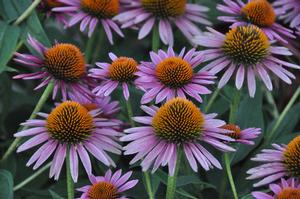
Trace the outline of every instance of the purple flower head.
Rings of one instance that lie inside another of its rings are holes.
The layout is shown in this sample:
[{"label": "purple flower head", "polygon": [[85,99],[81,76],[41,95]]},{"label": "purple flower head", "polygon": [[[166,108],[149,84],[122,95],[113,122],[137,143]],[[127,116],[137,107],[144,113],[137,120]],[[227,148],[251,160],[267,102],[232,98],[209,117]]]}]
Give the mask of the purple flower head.
[{"label": "purple flower head", "polygon": [[114,22],[112,18],[118,14],[120,10],[120,4],[119,0],[112,0],[108,1],[98,0],[57,0],[62,3],[66,5],[65,6],[53,8],[52,11],[65,13],[64,12],[72,13],[70,19],[68,23],[68,27],[74,26],[76,24],[80,22],[80,31],[85,32],[83,31],[88,30],[88,36],[91,37],[98,23],[101,23],[105,32],[110,43],[113,44],[113,36],[112,31],[116,32],[119,36],[124,37],[124,36],[118,25]]},{"label": "purple flower head", "polygon": [[125,11],[116,16],[115,19],[122,23],[122,28],[135,27],[141,27],[139,31],[138,39],[142,39],[148,35],[156,24],[155,24],[157,20],[160,38],[163,43],[167,45],[173,46],[174,38],[172,28],[173,22],[176,26],[184,35],[191,42],[194,35],[202,34],[198,28],[195,23],[200,24],[207,25],[211,25],[211,22],[207,20],[206,13],[209,9],[206,7],[197,4],[187,3],[187,0],[163,0],[159,1],[155,0],[133,0],[128,2],[126,7],[125,5]]},{"label": "purple flower head", "polygon": [[272,90],[273,86],[268,71],[273,73],[285,82],[289,84],[292,83],[291,79],[295,79],[295,76],[284,67],[291,68],[300,69],[300,66],[288,62],[277,58],[277,55],[289,56],[293,55],[287,48],[279,46],[274,46],[272,41],[270,42],[262,30],[255,26],[251,25],[247,26],[240,26],[232,28],[226,35],[208,27],[209,32],[202,36],[197,36],[195,39],[195,43],[212,49],[201,51],[205,56],[205,62],[211,62],[202,69],[207,70],[215,74],[225,69],[225,72],[219,82],[218,87],[221,88],[226,85],[232,76],[236,73],[235,84],[237,89],[241,89],[246,78],[247,78],[248,89],[251,97],[254,97],[256,89],[256,83],[255,76],[259,77],[264,83],[268,90]]},{"label": "purple flower head", "polygon": [[263,164],[259,166],[252,168],[246,172],[251,175],[246,179],[253,179],[264,178],[253,186],[255,187],[265,185],[275,181],[285,176],[294,177],[299,178],[300,174],[300,147],[299,149],[300,141],[300,136],[298,136],[291,141],[290,141],[288,145],[283,145],[273,144],[274,149],[266,149],[262,150],[262,153],[256,155],[252,160],[255,161],[262,162]]},{"label": "purple flower head", "polygon": [[261,129],[259,128],[247,128],[243,130],[240,129],[240,127],[234,124],[227,124],[225,125],[220,128],[225,129],[232,131],[227,135],[234,139],[234,142],[240,143],[248,145],[252,145],[256,144],[252,140],[258,137],[258,136],[261,132]]},{"label": "purple flower head", "polygon": [[296,199],[300,198],[300,185],[298,179],[294,178],[290,178],[286,180],[283,178],[281,178],[281,181],[276,184],[271,184],[269,185],[270,193],[260,192],[258,191],[252,192],[252,196],[256,199]]},{"label": "purple flower head", "polygon": [[102,110],[100,109],[95,109],[90,111],[82,105],[77,102],[71,101],[65,101],[52,110],[50,114],[42,113],[37,114],[43,118],[41,119],[32,119],[20,124],[31,128],[19,132],[14,135],[16,137],[20,137],[33,136],[29,140],[25,141],[22,145],[18,147],[17,152],[22,152],[41,144],[43,145],[32,155],[26,165],[29,166],[34,164],[33,170],[39,167],[54,153],[50,171],[49,178],[53,177],[58,180],[67,152],[70,157],[71,173],[73,180],[76,182],[78,178],[78,171],[79,157],[88,175],[91,175],[92,170],[92,166],[88,152],[94,156],[97,159],[107,166],[116,166],[114,162],[106,152],[111,152],[117,154],[121,154],[121,150],[122,146],[116,142],[117,137],[123,135],[114,128],[120,124],[106,118],[98,117]]},{"label": "purple flower head", "polygon": [[122,170],[118,170],[113,174],[111,170],[108,170],[105,174],[104,176],[97,176],[91,175],[90,174],[89,179],[92,184],[91,185],[87,185],[77,189],[77,191],[83,192],[80,198],[77,199],[130,199],[121,195],[121,193],[130,189],[134,187],[138,182],[138,180],[132,180],[128,181],[132,174],[132,170],[122,175]]},{"label": "purple flower head", "polygon": [[146,112],[149,116],[142,116],[132,118],[137,122],[145,126],[131,128],[126,130],[127,135],[123,136],[120,140],[126,142],[130,142],[124,149],[124,155],[136,154],[130,163],[133,164],[140,160],[143,171],[147,170],[152,166],[152,172],[155,172],[159,167],[168,165],[169,171],[169,175],[173,176],[179,150],[183,150],[186,157],[192,169],[197,173],[198,167],[197,162],[206,170],[216,167],[220,169],[222,168],[219,162],[201,143],[206,143],[222,151],[236,151],[222,142],[226,141],[229,142],[235,140],[226,135],[231,131],[219,128],[225,124],[222,120],[214,119],[217,114],[204,114],[190,101],[183,98],[174,98],[159,108],[155,106],[141,106],[141,109]]},{"label": "purple flower head", "polygon": [[299,30],[297,31],[300,31],[300,1],[298,0],[275,0],[274,2],[274,6],[282,10],[282,12],[279,17],[280,19],[284,19],[284,22],[289,24],[291,28],[295,28]]},{"label": "purple flower head", "polygon": [[137,70],[138,63],[134,59],[127,57],[117,57],[114,53],[109,53],[109,56],[113,63],[101,63],[99,62],[95,64],[101,69],[91,69],[89,76],[103,81],[97,86],[93,89],[93,93],[94,93],[98,96],[109,96],[118,86],[120,84],[122,85],[123,93],[125,99],[128,100],[130,95],[128,85],[133,82],[136,77],[135,72],[139,71]]},{"label": "purple flower head", "polygon": [[284,38],[295,38],[293,31],[289,29],[284,27],[278,23],[276,23],[276,17],[281,14],[284,13],[284,9],[278,8],[273,8],[271,4],[266,0],[248,0],[247,4],[241,0],[223,0],[226,5],[218,4],[216,8],[220,11],[230,15],[231,16],[224,16],[218,17],[219,20],[227,22],[232,23],[231,28],[239,26],[248,25],[249,23],[257,26],[262,29],[262,30],[267,36],[271,40],[277,40],[286,43],[288,42]]},{"label": "purple flower head", "polygon": [[61,24],[67,25],[67,20],[66,16],[68,13],[53,12],[52,9],[54,8],[63,6],[64,4],[60,2],[57,0],[42,0],[39,5],[38,8],[40,10],[45,13],[47,17],[49,17],[54,16],[57,21],[63,23]]},{"label": "purple flower head", "polygon": [[207,85],[214,84],[213,79],[217,78],[212,73],[205,71],[199,71],[195,68],[204,60],[203,54],[196,52],[194,48],[185,53],[185,47],[177,56],[171,47],[167,52],[159,49],[158,53],[150,52],[151,62],[141,62],[141,65],[137,68],[140,70],[136,74],[138,77],[136,81],[136,86],[146,92],[145,93],[141,100],[142,105],[155,99],[155,103],[159,103],[166,99],[169,100],[177,96],[184,98],[189,96],[200,102],[203,101],[200,95],[210,94],[212,92],[206,88]]},{"label": "purple flower head", "polygon": [[70,44],[62,43],[58,43],[49,48],[46,47],[36,40],[29,35],[28,40],[29,45],[37,52],[37,55],[27,54],[15,53],[16,57],[14,59],[16,62],[31,68],[38,68],[39,71],[27,74],[21,74],[13,77],[16,79],[22,79],[27,80],[38,79],[42,79],[42,83],[41,83],[34,89],[36,90],[41,88],[47,85],[52,81],[54,81],[54,88],[52,97],[54,100],[59,90],[61,91],[63,100],[69,99],[70,94],[79,98],[84,98],[91,99],[93,94],[88,87],[92,80],[91,78],[87,77],[87,73],[86,69],[87,65],[85,64],[84,57],[79,48],[74,45]]}]

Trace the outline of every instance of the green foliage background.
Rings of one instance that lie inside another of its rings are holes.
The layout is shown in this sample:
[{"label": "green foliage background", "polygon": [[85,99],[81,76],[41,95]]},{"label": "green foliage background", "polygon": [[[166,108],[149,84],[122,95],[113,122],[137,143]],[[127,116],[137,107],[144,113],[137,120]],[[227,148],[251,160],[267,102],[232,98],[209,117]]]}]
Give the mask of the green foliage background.
[{"label": "green foliage background", "polygon": [[[78,27],[74,27],[66,30],[52,19],[47,19],[43,14],[36,11],[21,24],[17,25],[13,23],[31,3],[31,0],[0,0],[0,156],[4,153],[13,140],[13,134],[19,129],[19,123],[24,122],[29,116],[40,96],[43,91],[32,91],[38,83],[34,81],[12,80],[12,76],[19,72],[28,72],[29,69],[17,65],[12,61],[13,53],[28,51],[29,46],[25,42],[26,36],[30,34],[49,47],[55,41],[72,43],[78,45],[88,58],[89,63],[93,63],[97,60],[108,61],[108,53],[111,51],[118,55],[132,56],[138,60],[148,60],[148,53],[151,49],[151,36],[141,41],[136,40],[137,32],[133,30],[125,30],[125,39],[115,37],[115,45],[111,46],[105,38],[101,38],[102,30],[97,30],[92,42],[88,42],[87,36],[79,32]],[[241,128],[252,127],[262,127],[263,134],[256,142],[256,146],[238,146],[238,152],[231,155],[232,161],[233,176],[235,180],[239,197],[244,199],[251,198],[248,194],[253,190],[251,181],[245,180],[246,175],[245,171],[254,165],[249,159],[262,148],[270,145],[264,138],[268,135],[275,119],[293,93],[295,87],[288,87],[276,81],[275,90],[272,94],[276,103],[272,99],[263,86],[259,84],[255,98],[249,99],[247,90],[243,90],[241,102],[238,110],[237,123]],[[14,154],[5,162],[0,164],[0,199],[21,198],[31,199],[46,198],[52,198],[57,199],[66,197],[65,172],[58,182],[48,178],[48,170],[24,187],[13,193],[13,187],[34,173],[32,169],[25,166],[26,162],[35,150],[31,150],[27,153]],[[177,198],[206,199],[216,199],[220,193],[224,172],[216,169],[206,172],[202,169],[199,173],[193,173],[186,161],[183,160],[177,185]],[[272,142],[286,143],[294,137],[299,134],[300,105],[298,101],[293,107],[278,129]],[[209,111],[218,113],[219,117],[227,121],[231,101],[236,89],[230,84],[224,88]],[[215,19],[219,14],[215,7],[220,0],[198,0],[197,2],[210,8],[209,16],[216,29],[225,32],[228,28],[227,24],[223,24]],[[164,198],[167,173],[162,169],[151,175],[153,180],[153,188],[156,192],[156,198]],[[134,177],[141,180],[137,187],[127,193],[130,197],[140,199],[147,198],[139,166],[133,166]],[[132,102],[135,116],[143,114],[139,108],[139,101],[142,93],[132,89],[133,97]],[[127,120],[126,107],[120,91],[112,97],[120,102],[122,110],[119,116],[122,120]],[[185,46],[191,47],[177,30],[175,47],[177,51]],[[129,157],[114,157],[119,167],[128,170]],[[94,174],[102,175],[107,168],[94,160]],[[74,187],[79,187],[89,182],[81,167],[80,180]],[[228,182],[225,191],[224,199],[232,197]],[[54,102],[48,99],[47,106],[43,107],[44,112],[50,110]],[[211,96],[207,96],[203,104],[198,104],[204,111],[208,101]],[[220,160],[222,159],[220,153],[211,149]],[[217,89],[213,86],[212,90]]]}]

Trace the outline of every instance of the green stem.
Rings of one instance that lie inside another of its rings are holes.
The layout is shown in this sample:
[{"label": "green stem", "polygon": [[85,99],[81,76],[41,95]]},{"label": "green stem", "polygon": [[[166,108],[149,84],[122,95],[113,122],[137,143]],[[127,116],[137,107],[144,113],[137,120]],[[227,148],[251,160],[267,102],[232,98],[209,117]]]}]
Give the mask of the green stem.
[{"label": "green stem", "polygon": [[229,182],[230,182],[231,189],[233,193],[234,199],[238,199],[238,196],[235,185],[232,174],[231,170],[231,166],[230,162],[231,162],[229,158],[229,154],[227,153],[225,153],[224,156],[224,160],[227,174]]},{"label": "green stem", "polygon": [[174,199],[176,190],[177,178],[177,177],[179,170],[181,159],[182,154],[182,150],[179,148],[178,147],[177,160],[175,170],[175,172],[173,176],[168,176],[167,184],[166,199]]},{"label": "green stem", "polygon": [[154,24],[152,35],[152,50],[155,52],[157,52],[159,48],[160,44],[160,40],[159,36],[158,27],[155,25]]},{"label": "green stem", "polygon": [[241,91],[236,90],[236,91],[233,97],[232,102],[230,106],[230,112],[229,119],[229,123],[233,124],[237,121],[236,120],[238,109],[239,104],[241,96]]},{"label": "green stem", "polygon": [[275,133],[278,129],[283,120],[288,112],[292,107],[296,101],[300,94],[300,87],[297,88],[299,89],[297,89],[287,105],[286,106],[274,125],[274,126],[269,134],[267,135],[265,143],[269,143],[272,139]]},{"label": "green stem", "polygon": [[[36,113],[40,111],[41,110],[43,106],[46,102],[50,95],[53,89],[54,83],[52,82],[50,82],[44,91],[37,104],[29,118],[29,119],[33,119],[36,118]],[[5,153],[1,160],[1,162],[5,162],[10,155],[14,152],[21,140],[21,137],[19,137],[14,140],[8,149]],[[29,127],[25,126],[21,128],[20,127],[20,131],[26,130]]]},{"label": "green stem", "polygon": [[100,28],[99,34],[97,35],[99,35],[97,40],[97,44],[94,50],[93,55],[93,59],[90,59],[93,61],[89,63],[95,63],[100,56],[100,52],[103,48],[104,44],[103,41],[104,43],[105,34],[103,28]]},{"label": "green stem", "polygon": [[88,38],[84,55],[85,57],[86,63],[90,63],[90,61],[92,57],[93,53],[92,54],[93,49],[96,39],[96,35],[97,35],[95,31],[90,38]]},{"label": "green stem", "polygon": [[132,119],[133,117],[133,113],[131,104],[129,100],[125,100],[126,102],[127,111],[130,123],[133,128],[135,125],[135,123],[133,119]]},{"label": "green stem", "polygon": [[[229,121],[230,124],[235,124],[237,115],[239,103],[241,98],[241,91],[237,90],[236,91],[233,97],[232,102],[230,106],[230,110]],[[229,154],[228,153],[224,153],[223,159],[224,157],[224,162],[226,169],[227,176],[229,181],[234,198],[234,199],[238,199],[238,195],[237,192],[233,178],[231,170],[231,162],[229,158]],[[223,198],[224,192],[225,191],[224,187],[226,187],[226,183],[225,174],[221,186],[220,198]]]},{"label": "green stem", "polygon": [[18,25],[23,22],[26,18],[30,16],[33,11],[38,5],[41,1],[42,0],[34,0],[34,2],[32,2],[32,4],[20,15],[14,23],[13,25]]},{"label": "green stem", "polygon": [[145,171],[147,172],[143,172],[144,177],[146,184],[146,188],[148,195],[149,199],[154,199],[154,195],[152,190],[151,179],[149,173],[150,172]]},{"label": "green stem", "polygon": [[220,89],[216,89],[213,94],[210,98],[208,102],[206,107],[205,108],[205,112],[208,113],[208,112],[215,101],[220,92]]},{"label": "green stem", "polygon": [[14,185],[13,191],[16,191],[20,189],[35,179],[41,174],[49,168],[50,168],[51,164],[51,162],[49,163],[40,169],[32,175],[27,178],[23,181],[15,186]]},{"label": "green stem", "polygon": [[67,191],[68,199],[74,199],[74,184],[71,174],[70,161],[70,157],[69,148],[67,153],[66,160],[66,167],[67,183]]},{"label": "green stem", "polygon": [[272,111],[271,113],[274,118],[278,118],[279,117],[279,113],[277,107],[273,96],[271,92],[270,92],[266,89],[265,88],[265,93],[267,101],[268,101],[271,106]]}]

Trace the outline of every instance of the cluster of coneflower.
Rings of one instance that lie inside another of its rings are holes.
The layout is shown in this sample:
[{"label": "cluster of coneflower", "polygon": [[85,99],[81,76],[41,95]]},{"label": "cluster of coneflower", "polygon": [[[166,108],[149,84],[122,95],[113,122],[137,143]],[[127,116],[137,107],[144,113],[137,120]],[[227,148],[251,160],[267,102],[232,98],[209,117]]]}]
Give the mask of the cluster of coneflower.
[{"label": "cluster of coneflower", "polygon": [[[285,61],[285,56],[292,56],[294,52],[288,48],[299,33],[300,29],[300,2],[296,0],[276,0],[272,6],[267,0],[251,0],[246,3],[241,0],[224,0],[224,5],[218,5],[217,9],[229,15],[218,17],[221,21],[232,23],[228,32],[223,34],[210,27],[203,33],[196,24],[212,25],[205,14],[209,8],[182,0],[43,0],[40,6],[49,16],[53,15],[67,28],[80,23],[80,30],[91,36],[96,28],[103,28],[110,43],[113,44],[113,32],[124,38],[121,28],[139,29],[138,39],[143,39],[158,27],[158,35],[163,43],[169,46],[167,50],[153,49],[147,61],[109,53],[110,63],[98,61],[93,68],[86,62],[84,55],[79,48],[72,44],[58,42],[48,48],[29,35],[27,42],[36,53],[32,54],[16,53],[15,61],[35,69],[33,73],[17,75],[13,78],[28,80],[41,79],[41,83],[35,89],[46,87],[43,97],[52,93],[52,99],[59,102],[50,113],[35,113],[39,118],[30,119],[21,124],[27,128],[17,133],[15,137],[32,137],[18,147],[17,153],[41,145],[28,161],[27,166],[33,165],[33,169],[38,168],[51,157],[50,176],[58,180],[65,160],[68,172],[68,183],[77,182],[79,162],[81,162],[92,184],[77,189],[82,193],[80,198],[99,199],[127,198],[121,193],[137,185],[138,180],[129,180],[132,172],[121,175],[121,169],[114,173],[108,170],[104,176],[94,177],[90,155],[109,167],[117,167],[110,154],[135,155],[129,164],[139,163],[149,183],[151,178],[146,171],[154,172],[161,167],[168,166],[169,175],[166,198],[171,199],[175,197],[176,181],[181,159],[185,158],[196,173],[199,167],[208,170],[215,167],[222,169],[221,164],[205,146],[210,145],[224,153],[226,166],[234,197],[238,198],[230,170],[230,161],[227,153],[239,150],[234,143],[252,144],[262,131],[258,128],[241,129],[231,121],[226,122],[218,119],[216,113],[206,113],[195,105],[203,102],[202,97],[211,93],[208,87],[217,81],[217,75],[223,70],[223,74],[218,81],[218,89],[224,87],[234,75],[237,91],[247,82],[250,97],[254,97],[256,90],[256,77],[263,81],[268,90],[273,90],[271,73],[290,85],[295,77],[288,69],[300,69],[299,65]],[[300,174],[300,137],[296,137],[287,145],[273,144],[274,149],[265,149],[252,160],[265,163],[249,170],[249,179],[263,178],[253,186],[267,185],[271,183],[269,192],[252,192],[253,197],[260,199],[281,198],[300,198],[300,186],[297,181]],[[110,96],[119,86],[122,90],[129,114],[129,121],[121,121],[114,116],[119,110],[118,102],[112,101]],[[206,50],[187,49],[183,48],[179,53],[173,50],[174,39],[172,28],[174,24],[193,46],[202,46]],[[130,103],[130,93],[135,88],[144,93],[141,99],[141,108],[147,116],[133,116]],[[289,29],[276,22],[277,19],[284,19],[286,23],[290,23]],[[123,129],[125,122],[130,123],[131,128]],[[72,190],[68,190],[69,198],[73,197]],[[148,189],[149,198],[155,198]]]}]

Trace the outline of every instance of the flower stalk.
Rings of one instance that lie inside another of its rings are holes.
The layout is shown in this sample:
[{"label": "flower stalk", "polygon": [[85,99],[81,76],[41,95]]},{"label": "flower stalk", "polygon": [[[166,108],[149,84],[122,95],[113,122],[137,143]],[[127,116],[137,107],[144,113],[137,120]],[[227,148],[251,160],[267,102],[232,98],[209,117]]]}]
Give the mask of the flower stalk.
[{"label": "flower stalk", "polygon": [[14,23],[13,25],[18,25],[22,23],[26,18],[30,16],[33,11],[38,5],[41,1],[42,0],[34,0],[30,6],[20,15]]},{"label": "flower stalk", "polygon": [[40,169],[32,175],[27,178],[23,181],[15,186],[14,185],[13,191],[16,191],[27,185],[29,183],[35,179],[45,171],[50,168],[50,167],[52,163],[51,161],[50,163],[49,163]]},{"label": "flower stalk", "polygon": [[297,88],[299,89],[297,89],[292,97],[282,112],[279,116],[274,125],[274,126],[269,134],[267,135],[265,143],[268,143],[273,140],[272,139],[275,133],[278,129],[285,117],[296,101],[300,95],[300,87]]},{"label": "flower stalk", "polygon": [[155,52],[157,52],[159,48],[160,44],[160,42],[158,28],[156,25],[154,25],[152,35],[152,50]]},{"label": "flower stalk", "polygon": [[[226,172],[231,188],[234,199],[238,199],[238,196],[236,188],[232,174],[231,167],[231,161],[228,153],[224,153],[224,155],[223,157],[226,170]],[[236,121],[237,114],[240,101],[241,97],[241,91],[236,90],[233,97],[232,102],[230,106],[230,110],[229,121],[230,124],[234,124]],[[221,192],[220,197],[222,198],[224,193]],[[226,186],[226,182],[224,182],[223,184],[225,188]],[[222,180],[225,181],[225,179]]]},{"label": "flower stalk", "polygon": [[67,153],[66,160],[66,166],[67,182],[67,193],[68,199],[74,199],[74,183],[71,175],[70,160],[70,155],[69,148]]},{"label": "flower stalk", "polygon": [[182,153],[182,149],[179,148],[178,151],[177,155],[177,159],[174,175],[172,176],[169,175],[168,177],[167,184],[166,199],[174,199],[175,197],[176,188],[177,180],[177,174],[178,176],[181,161]]}]

